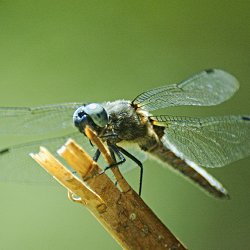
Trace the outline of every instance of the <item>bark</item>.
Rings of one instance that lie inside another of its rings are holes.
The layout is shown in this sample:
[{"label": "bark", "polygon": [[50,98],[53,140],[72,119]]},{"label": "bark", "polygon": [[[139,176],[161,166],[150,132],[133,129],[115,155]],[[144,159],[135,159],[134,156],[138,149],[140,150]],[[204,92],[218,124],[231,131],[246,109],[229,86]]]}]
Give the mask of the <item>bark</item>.
[{"label": "bark", "polygon": [[[158,218],[133,189],[129,185],[120,173],[118,168],[112,168],[119,187],[113,183],[105,173],[99,174],[103,171],[84,150],[72,140],[69,140],[58,152],[81,177],[80,179],[59,162],[50,152],[41,146],[39,154],[30,154],[38,163],[64,186],[68,189],[69,198],[87,208],[121,246],[123,249],[186,249],[182,244]],[[87,129],[85,132],[90,139],[100,150],[108,164],[112,164],[113,161],[108,151],[100,140],[95,135],[91,130]]]}]

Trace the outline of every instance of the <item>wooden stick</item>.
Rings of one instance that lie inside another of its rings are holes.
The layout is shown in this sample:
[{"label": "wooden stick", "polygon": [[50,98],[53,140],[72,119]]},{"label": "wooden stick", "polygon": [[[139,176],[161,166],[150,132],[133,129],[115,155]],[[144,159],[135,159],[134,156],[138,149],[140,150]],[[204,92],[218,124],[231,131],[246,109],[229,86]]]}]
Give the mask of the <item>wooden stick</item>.
[{"label": "wooden stick", "polygon": [[[47,151],[43,147],[38,154],[30,155],[44,168],[60,182],[64,186],[68,189],[70,199],[86,206],[96,218],[118,242],[124,249],[186,249],[155,215],[152,211],[132,189],[119,172],[119,170],[114,170],[115,175],[118,179],[119,185],[123,192],[118,189],[108,177],[105,173],[99,174],[102,170],[82,148],[70,139],[58,152],[69,164],[76,171],[78,175],[82,177],[83,181],[74,175]],[[111,158],[109,152],[99,139],[91,130],[87,129],[86,134],[99,149],[102,153],[109,164],[113,163],[112,156]]]},{"label": "wooden stick", "polygon": [[[107,163],[110,165],[114,164],[115,163],[109,152],[105,146],[101,141],[95,134],[92,130],[87,127],[85,130],[85,132],[87,136],[92,142],[93,144],[97,146],[98,150],[99,149]],[[120,172],[118,167],[113,167],[111,169],[116,179],[117,183],[121,188],[123,192],[132,192],[132,188],[130,186],[124,178]]]}]

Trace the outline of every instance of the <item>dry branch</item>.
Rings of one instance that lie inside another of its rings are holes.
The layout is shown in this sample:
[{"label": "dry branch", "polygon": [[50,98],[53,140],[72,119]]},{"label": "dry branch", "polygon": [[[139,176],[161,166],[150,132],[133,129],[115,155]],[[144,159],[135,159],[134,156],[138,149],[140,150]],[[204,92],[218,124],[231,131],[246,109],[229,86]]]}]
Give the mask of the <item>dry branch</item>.
[{"label": "dry branch", "polygon": [[[45,149],[41,147],[39,154],[30,154],[40,165],[60,182],[64,186],[68,189],[70,199],[84,205],[119,243],[125,249],[186,249],[155,215],[152,211],[129,185],[120,173],[117,167],[112,169],[122,191],[120,191],[108,177],[106,174],[100,174],[101,170],[88,154],[73,141],[69,140],[58,152],[63,157],[82,179],[75,176]],[[113,161],[108,151],[103,144],[91,130],[87,129],[85,132],[90,139],[99,149],[108,163],[112,165]]]}]

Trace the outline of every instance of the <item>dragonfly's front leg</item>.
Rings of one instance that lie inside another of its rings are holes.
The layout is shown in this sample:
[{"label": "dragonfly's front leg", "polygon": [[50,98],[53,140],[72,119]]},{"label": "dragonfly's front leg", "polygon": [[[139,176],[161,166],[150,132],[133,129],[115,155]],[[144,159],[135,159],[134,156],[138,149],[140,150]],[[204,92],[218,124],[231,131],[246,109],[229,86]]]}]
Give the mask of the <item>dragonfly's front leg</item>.
[{"label": "dragonfly's front leg", "polygon": [[140,168],[140,173],[139,188],[139,196],[141,196],[142,188],[143,172],[143,165],[140,160],[138,160],[135,156],[131,154],[123,148],[118,146],[116,146],[119,151],[120,152],[121,152],[137,164]]},{"label": "dragonfly's front leg", "polygon": [[99,149],[97,149],[92,159],[96,162],[97,162],[100,156],[100,152],[101,153]]},{"label": "dragonfly's front leg", "polygon": [[[103,171],[102,172],[102,173],[111,168],[119,165],[125,162],[126,160],[124,156],[117,150],[117,153],[116,151],[114,155],[114,150],[113,148],[109,146],[110,153],[112,158],[114,161],[114,163],[109,165],[110,166],[105,167]],[[100,151],[101,150],[97,149],[92,159],[97,162],[100,156]],[[120,161],[116,162],[116,159],[115,154],[119,157]]]},{"label": "dragonfly's front leg", "polygon": [[[111,156],[114,161],[114,163],[104,168],[104,170],[99,173],[101,174],[107,171],[107,170],[120,165],[124,163],[126,160],[126,159],[123,155],[123,154],[125,155],[137,164],[140,168],[140,176],[139,191],[139,195],[141,195],[142,189],[143,171],[143,165],[137,158],[121,147],[118,146],[114,144],[108,143],[108,146]],[[93,160],[97,162],[100,156],[100,151],[101,150],[97,149],[93,157]],[[116,155],[119,159],[119,161],[116,161],[116,157],[115,157]]]},{"label": "dragonfly's front leg", "polygon": [[139,191],[139,195],[141,195],[142,189],[143,170],[143,165],[137,158],[121,147],[120,147],[116,145],[110,144],[109,147],[111,154],[114,160],[115,160],[115,155],[117,155],[120,161],[110,165],[111,166],[106,167],[103,172],[107,171],[106,170],[119,165],[125,162],[126,160],[126,159],[123,155],[123,154],[125,155],[137,164],[140,168],[140,176]]}]

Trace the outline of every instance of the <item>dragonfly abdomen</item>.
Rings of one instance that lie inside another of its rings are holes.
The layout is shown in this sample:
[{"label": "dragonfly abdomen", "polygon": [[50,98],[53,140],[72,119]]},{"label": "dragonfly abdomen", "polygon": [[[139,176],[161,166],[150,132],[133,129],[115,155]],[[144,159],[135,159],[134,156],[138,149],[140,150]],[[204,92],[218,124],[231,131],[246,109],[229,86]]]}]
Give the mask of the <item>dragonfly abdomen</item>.
[{"label": "dragonfly abdomen", "polygon": [[182,159],[175,155],[172,151],[167,148],[162,144],[159,143],[159,145],[148,152],[150,153],[150,154],[160,160],[162,163],[167,164],[190,179],[194,182],[198,184],[201,188],[214,196],[218,198],[229,198],[228,192],[227,191],[222,185],[222,184],[209,174],[202,168],[198,166],[194,163],[190,161],[186,161]]}]

